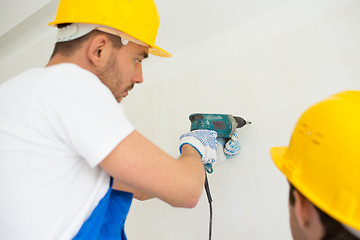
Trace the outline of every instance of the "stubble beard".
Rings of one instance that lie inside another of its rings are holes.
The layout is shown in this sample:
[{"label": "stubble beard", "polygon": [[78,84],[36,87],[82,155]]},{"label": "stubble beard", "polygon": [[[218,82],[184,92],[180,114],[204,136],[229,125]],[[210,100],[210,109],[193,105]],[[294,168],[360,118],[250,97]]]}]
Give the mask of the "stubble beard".
[{"label": "stubble beard", "polygon": [[109,59],[106,65],[98,74],[98,76],[104,85],[108,86],[107,87],[112,93],[117,101],[120,103],[123,97],[121,92],[120,91],[122,80],[120,68],[118,64],[118,62],[114,54],[112,54]]}]

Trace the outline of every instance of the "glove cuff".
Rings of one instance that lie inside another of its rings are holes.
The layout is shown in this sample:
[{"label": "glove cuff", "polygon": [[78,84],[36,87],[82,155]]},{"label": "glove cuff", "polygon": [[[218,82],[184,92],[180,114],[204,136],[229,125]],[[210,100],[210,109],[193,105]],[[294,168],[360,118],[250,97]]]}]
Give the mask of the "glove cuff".
[{"label": "glove cuff", "polygon": [[205,149],[203,145],[197,141],[194,141],[194,138],[190,137],[185,137],[181,139],[181,143],[179,149],[181,154],[182,145],[189,144],[191,146],[200,154],[202,160],[203,158],[203,152],[205,152]]}]

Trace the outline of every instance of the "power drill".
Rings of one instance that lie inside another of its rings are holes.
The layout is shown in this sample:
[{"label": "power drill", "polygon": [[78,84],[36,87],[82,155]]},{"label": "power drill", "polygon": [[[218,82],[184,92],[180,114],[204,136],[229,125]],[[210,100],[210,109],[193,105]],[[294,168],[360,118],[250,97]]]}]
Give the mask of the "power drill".
[{"label": "power drill", "polygon": [[[242,118],[237,116],[233,116],[229,114],[214,114],[198,113],[194,113],[189,116],[189,120],[191,121],[191,126],[190,130],[197,130],[202,129],[209,130],[213,130],[217,132],[217,137],[224,138],[226,140],[231,138],[234,134],[237,128],[241,128],[247,124],[251,124],[251,122],[247,121]],[[214,172],[211,164],[206,164],[204,165],[206,172],[210,173]]]},{"label": "power drill", "polygon": [[191,130],[197,130],[201,129],[212,130],[216,131],[218,137],[227,138],[231,138],[235,132],[236,128],[240,128],[247,124],[251,124],[251,122],[247,121],[240,117],[234,116],[227,114],[210,114],[198,113],[194,113],[189,116],[191,123]]}]

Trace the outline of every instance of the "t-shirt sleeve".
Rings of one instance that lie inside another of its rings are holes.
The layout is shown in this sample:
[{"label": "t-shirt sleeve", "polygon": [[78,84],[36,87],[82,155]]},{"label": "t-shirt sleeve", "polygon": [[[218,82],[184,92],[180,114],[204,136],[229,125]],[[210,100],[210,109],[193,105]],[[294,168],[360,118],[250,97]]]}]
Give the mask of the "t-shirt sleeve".
[{"label": "t-shirt sleeve", "polygon": [[97,166],[118,144],[135,129],[125,116],[122,107],[117,101],[109,89],[94,75],[84,70],[77,69],[77,71],[72,71],[71,74],[64,74],[66,78],[57,76],[51,76],[60,79],[50,81],[44,85],[40,92],[44,92],[39,99],[39,107],[43,114],[47,119],[56,136],[67,146],[71,147],[74,152],[88,161],[89,165],[93,167]]}]

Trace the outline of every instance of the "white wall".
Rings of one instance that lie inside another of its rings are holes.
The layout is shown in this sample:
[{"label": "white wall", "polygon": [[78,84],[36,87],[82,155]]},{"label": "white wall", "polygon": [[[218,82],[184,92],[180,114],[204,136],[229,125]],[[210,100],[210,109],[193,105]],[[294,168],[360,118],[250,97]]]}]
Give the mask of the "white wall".
[{"label": "white wall", "polygon": [[[209,178],[214,202],[214,220],[213,239],[292,239],[289,230],[287,207],[287,184],[285,179],[273,165],[269,155],[269,147],[287,145],[294,124],[304,109],[319,100],[341,90],[360,87],[360,27],[360,3],[356,1],[296,1],[238,26],[224,33],[200,43],[176,55],[172,59],[159,62],[145,69],[145,86],[138,87],[130,98],[126,99],[124,104],[129,117],[140,131],[174,156],[177,156],[177,136],[189,129],[188,115],[194,112],[229,113],[241,116],[252,121],[253,125],[239,130],[242,144],[242,152],[238,158],[218,166]],[[208,223],[208,205],[205,193],[196,208],[192,210],[174,209],[157,200],[152,200],[147,203],[134,202],[127,226],[129,239],[207,239]]]},{"label": "white wall", "polygon": [[[242,147],[241,153],[237,158],[216,166],[214,173],[209,176],[209,180],[214,202],[213,239],[234,239],[261,240],[265,239],[284,240],[291,239],[288,221],[287,204],[287,181],[274,166],[269,155],[269,147],[286,145],[297,119],[304,110],[315,102],[339,91],[360,88],[360,13],[360,2],[356,0],[294,0],[274,6],[271,10],[243,21],[225,32],[220,32],[176,53],[172,59],[159,59],[152,57],[144,67],[145,84],[135,88],[123,103],[127,115],[137,129],[163,149],[173,156],[178,156],[178,136],[189,129],[188,115],[194,112],[229,113],[240,116],[252,121],[253,125],[247,126],[239,130]],[[207,239],[209,214],[208,204],[204,193],[197,206],[191,210],[173,208],[155,199],[144,202],[134,201],[126,226],[129,240],[151,239],[162,240],[190,240]],[[42,30],[39,39],[27,44],[21,33],[5,34],[0,40],[0,69],[2,76],[11,76],[28,66],[43,65],[50,53],[54,31]],[[10,49],[1,43],[5,42],[9,44],[17,41],[26,45],[23,49]],[[41,22],[46,20],[54,10],[44,12]],[[193,31],[191,22],[180,22]],[[2,39],[11,36],[12,41]],[[53,9],[51,3],[46,6]],[[246,8],[246,0],[242,8]]]}]

